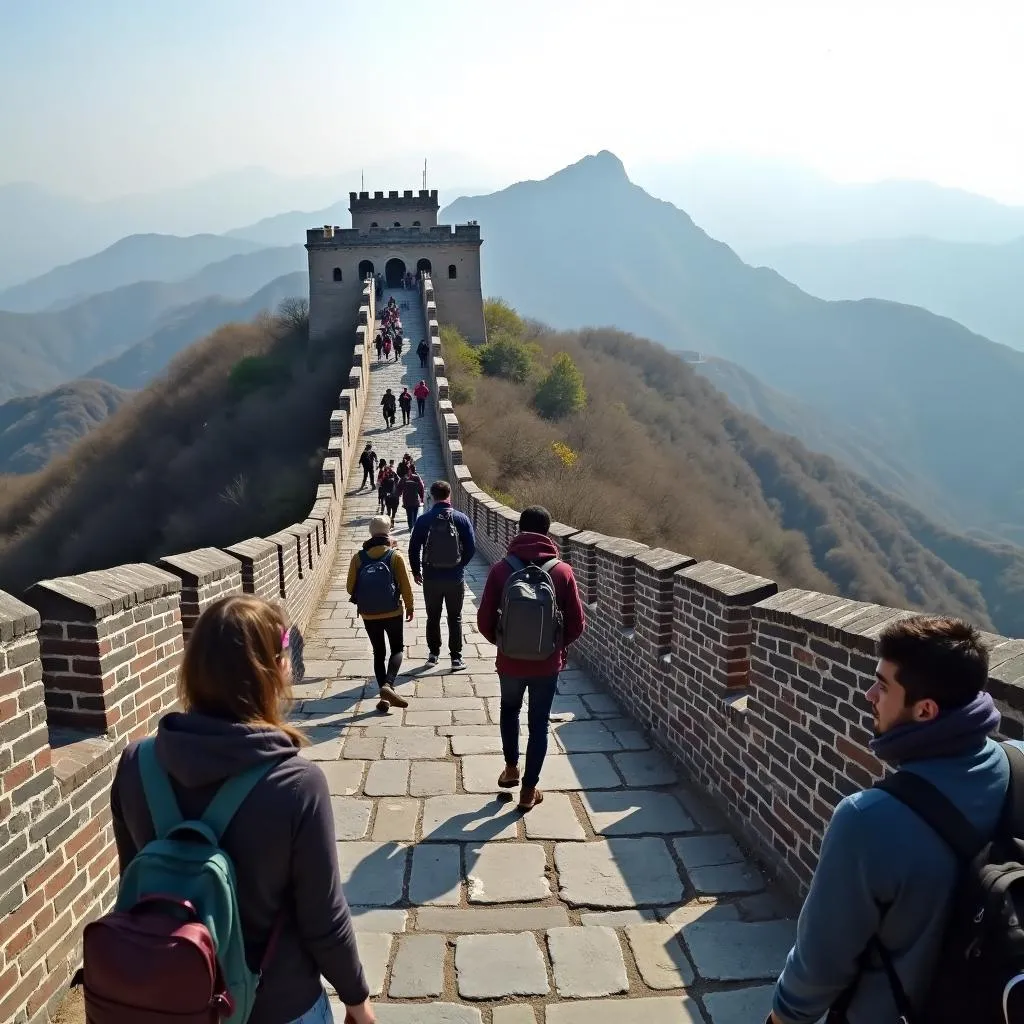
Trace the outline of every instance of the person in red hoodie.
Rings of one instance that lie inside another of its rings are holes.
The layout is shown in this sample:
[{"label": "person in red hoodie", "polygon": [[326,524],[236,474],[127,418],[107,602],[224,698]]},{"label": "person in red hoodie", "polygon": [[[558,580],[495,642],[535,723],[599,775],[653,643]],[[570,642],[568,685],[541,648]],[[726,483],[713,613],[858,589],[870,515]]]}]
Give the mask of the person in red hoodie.
[{"label": "person in red hoodie", "polygon": [[417,401],[418,413],[418,417],[422,417],[425,412],[425,403],[430,394],[430,390],[425,381],[421,379],[414,389],[413,393]]},{"label": "person in red hoodie", "polygon": [[[585,627],[585,614],[571,566],[559,560],[558,548],[548,535],[552,518],[545,508],[533,505],[521,512],[518,535],[508,544],[508,557],[491,566],[478,609],[477,623],[480,633],[498,648],[496,664],[500,685],[500,728],[505,765],[497,784],[503,788],[513,788],[520,783],[519,754],[520,718],[524,696],[529,693],[527,751],[518,807],[527,812],[544,798],[538,784],[547,749],[549,717],[559,673],[566,663],[566,649],[582,635]],[[525,565],[544,566],[552,585],[559,619],[553,652],[542,658],[516,658],[504,653],[504,648],[513,644],[509,630],[501,630],[502,609],[511,607],[505,584]]]}]

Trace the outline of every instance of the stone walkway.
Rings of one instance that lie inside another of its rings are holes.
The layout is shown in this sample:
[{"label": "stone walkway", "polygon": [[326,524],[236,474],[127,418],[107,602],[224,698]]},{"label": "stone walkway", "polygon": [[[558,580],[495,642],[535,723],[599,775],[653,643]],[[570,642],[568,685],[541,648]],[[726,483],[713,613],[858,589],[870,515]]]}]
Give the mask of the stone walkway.
[{"label": "stone walkway", "polygon": [[[330,783],[346,893],[356,917],[360,948],[381,1024],[751,1024],[765,1019],[772,987],[795,933],[789,907],[772,895],[713,813],[678,778],[672,766],[586,673],[572,667],[562,675],[551,718],[551,742],[541,781],[547,799],[525,816],[495,784],[502,765],[493,649],[475,630],[475,602],[488,568],[478,557],[467,571],[465,671],[452,673],[443,648],[441,665],[427,670],[422,597],[417,588],[415,622],[406,626],[406,659],[398,685],[410,708],[379,715],[368,642],[344,590],[348,564],[376,510],[376,494],[365,491],[347,495],[335,575],[306,640],[306,671],[296,715],[315,741],[307,755],[321,763]],[[401,362],[374,367],[363,435],[387,459],[411,452],[427,485],[443,471],[436,423],[431,415],[387,431],[378,412],[382,394],[420,380],[415,347],[423,333],[414,293],[393,293],[412,301],[402,320],[411,343]],[[404,521],[396,532],[404,546],[408,533]],[[345,1015],[335,1000],[336,1021]]]}]

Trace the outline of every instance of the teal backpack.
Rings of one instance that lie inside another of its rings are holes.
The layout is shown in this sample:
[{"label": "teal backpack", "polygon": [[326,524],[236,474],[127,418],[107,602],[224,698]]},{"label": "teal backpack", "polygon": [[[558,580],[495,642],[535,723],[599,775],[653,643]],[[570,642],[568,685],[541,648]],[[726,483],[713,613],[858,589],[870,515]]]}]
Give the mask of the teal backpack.
[{"label": "teal backpack", "polygon": [[281,920],[276,923],[259,971],[253,973],[246,963],[234,867],[219,842],[233,817],[258,782],[277,762],[262,763],[224,782],[199,820],[184,820],[167,775],[157,759],[152,738],[138,746],[139,765],[145,797],[157,836],[140,850],[124,871],[114,911],[87,926],[83,935],[83,980],[88,1019],[93,1024],[119,1024],[130,1021],[209,1021],[221,1024],[245,1024],[252,1011],[262,971],[272,954]]}]

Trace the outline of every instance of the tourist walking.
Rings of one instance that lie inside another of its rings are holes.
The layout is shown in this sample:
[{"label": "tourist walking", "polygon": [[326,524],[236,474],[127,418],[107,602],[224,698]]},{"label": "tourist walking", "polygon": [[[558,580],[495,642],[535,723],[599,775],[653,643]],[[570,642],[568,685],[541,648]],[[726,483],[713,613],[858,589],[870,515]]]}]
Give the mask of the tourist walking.
[{"label": "tourist walking", "polygon": [[498,786],[511,789],[520,784],[519,753],[520,717],[524,696],[529,693],[527,759],[519,796],[519,808],[529,810],[544,798],[538,784],[547,749],[549,717],[559,673],[566,662],[566,649],[582,635],[585,627],[585,614],[571,567],[560,560],[558,548],[548,535],[552,518],[545,508],[532,505],[521,512],[518,535],[509,542],[506,558],[491,566],[478,609],[477,622],[480,633],[497,647],[496,665],[500,687],[500,728],[505,766],[498,779]]},{"label": "tourist walking", "polygon": [[395,337],[394,341],[395,357],[396,362],[400,360],[402,354],[404,341],[402,336],[399,332]]},{"label": "tourist walking", "polygon": [[373,450],[372,442],[368,442],[360,456],[359,460],[359,464],[363,470],[363,477],[359,489],[374,486],[374,473],[378,458],[376,454]]},{"label": "tourist walking", "polygon": [[422,368],[426,368],[427,364],[427,358],[430,352],[430,348],[425,339],[421,339],[416,351],[419,358],[420,366]]},{"label": "tourist walking", "polygon": [[[872,708],[875,738],[869,744],[877,759],[898,770],[872,788],[847,796],[836,806],[822,842],[814,878],[800,914],[796,941],[775,988],[771,1023],[805,1024],[831,1011],[830,1020],[869,1024],[891,1021],[1002,1021],[1003,978],[991,956],[998,955],[996,946],[983,941],[975,958],[965,956],[966,942],[946,946],[943,934],[986,937],[976,902],[953,902],[960,877],[982,888],[973,854],[985,848],[983,869],[997,892],[1000,871],[1019,868],[1022,825],[1012,812],[1024,783],[1022,744],[999,744],[989,737],[1000,724],[1000,714],[987,691],[988,655],[979,632],[968,623],[949,617],[914,616],[894,622],[879,634],[875,679],[865,695]],[[1007,929],[1000,912],[988,914],[988,929]],[[1007,1020],[1022,1020],[1019,1007]]]},{"label": "tourist walking", "polygon": [[417,401],[418,417],[423,417],[425,410],[425,403],[430,394],[430,390],[425,381],[421,379],[415,388],[413,393]]},{"label": "tourist walking", "polygon": [[410,423],[410,417],[412,401],[412,397],[407,387],[403,387],[402,391],[398,397],[398,401],[402,416],[402,422],[404,426]]},{"label": "tourist walking", "polygon": [[377,480],[378,502],[378,513],[382,515],[388,513],[388,503],[390,495],[394,488],[396,480],[392,469],[381,459]]},{"label": "tourist walking", "polygon": [[385,393],[381,400],[381,405],[386,426],[389,428],[394,427],[396,415],[396,399],[391,388],[387,388]]},{"label": "tourist walking", "polygon": [[393,459],[389,460],[390,482],[390,487],[386,496],[386,500],[385,505],[387,514],[394,524],[398,511],[400,478],[396,471]]},{"label": "tourist walking", "polygon": [[451,506],[451,483],[439,479],[429,487],[433,505],[416,520],[409,542],[409,557],[414,581],[422,586],[426,611],[426,639],[428,650],[427,664],[432,666],[437,664],[442,642],[440,624],[442,610],[447,611],[448,645],[453,670],[461,670],[464,666],[462,655],[463,646],[462,615],[465,593],[464,570],[475,554],[475,538],[472,524],[466,515]]},{"label": "tourist walking", "polygon": [[377,362],[382,361],[383,342],[383,338],[380,332],[378,332],[375,337],[374,341],[377,357]]},{"label": "tourist walking", "polygon": [[[335,988],[346,1009],[346,1022],[374,1024],[375,1018],[338,867],[335,827],[329,785],[318,763],[299,754],[307,738],[286,720],[291,704],[289,626],[280,607],[248,594],[220,598],[198,617],[187,642],[177,687],[183,711],[164,714],[154,737],[132,742],[120,756],[110,795],[111,819],[122,881],[120,900],[160,895],[193,899],[201,919],[224,923],[225,933],[217,932],[219,966],[231,976],[239,965],[252,978],[250,1024],[276,1024],[330,1021],[331,1013],[321,976]],[[196,888],[194,871],[169,872],[173,847],[198,847],[166,832],[183,820],[204,820],[231,866],[240,913],[237,925],[201,896],[212,890]],[[140,1008],[137,996],[147,988],[136,976],[124,982],[136,1001],[118,1019],[163,1019],[166,1003]],[[171,934],[161,944],[159,917],[139,918],[150,921],[150,955],[132,962],[159,971]],[[116,957],[116,946],[91,947],[86,933],[86,973],[93,953]],[[108,993],[86,989],[85,1000],[105,998],[104,1013],[112,1012]],[[231,991],[245,1014],[244,987]],[[165,978],[151,988],[166,999]],[[159,892],[144,887],[159,872]],[[160,861],[146,847],[158,839]],[[106,939],[125,933],[106,930]],[[110,982],[109,968],[99,979]]]},{"label": "tourist walking", "polygon": [[385,713],[392,707],[407,708],[409,702],[398,695],[394,689],[403,658],[404,646],[403,603],[405,611],[404,621],[412,622],[414,613],[413,594],[406,564],[391,535],[391,520],[386,517],[374,517],[369,524],[369,537],[352,557],[348,571],[347,590],[356,607],[372,647],[374,672],[380,695],[377,710]]},{"label": "tourist walking", "polygon": [[425,495],[423,482],[416,472],[415,465],[410,461],[407,465],[407,471],[400,484],[402,504],[406,512],[408,528],[411,532],[415,524],[419,510]]}]

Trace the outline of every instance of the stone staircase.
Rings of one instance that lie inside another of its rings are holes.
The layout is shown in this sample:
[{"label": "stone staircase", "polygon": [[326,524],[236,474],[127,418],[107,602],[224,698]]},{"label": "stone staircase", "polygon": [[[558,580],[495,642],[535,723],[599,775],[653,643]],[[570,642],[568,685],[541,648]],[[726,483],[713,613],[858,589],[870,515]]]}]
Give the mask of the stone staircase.
[{"label": "stone staircase", "polygon": [[[306,672],[296,716],[314,741],[306,754],[320,763],[330,783],[345,890],[354,911],[361,952],[381,1024],[698,1024],[748,1024],[765,1019],[773,982],[795,935],[790,906],[766,888],[761,874],[724,830],[724,824],[678,777],[674,768],[590,675],[576,666],[563,673],[551,717],[550,749],[541,780],[547,799],[526,816],[495,785],[502,763],[498,725],[499,693],[492,648],[475,630],[475,604],[489,567],[479,556],[468,569],[464,618],[466,671],[452,674],[446,662],[427,670],[422,599],[417,589],[415,622],[406,625],[406,658],[397,688],[410,701],[408,710],[378,714],[369,645],[344,588],[348,565],[377,509],[375,490],[347,493],[333,579],[306,638]],[[431,413],[388,431],[378,407],[387,386],[396,393],[425,376],[414,349],[425,332],[416,291],[387,290],[400,304],[407,345],[400,361],[374,365],[359,451],[368,440],[385,459],[411,453],[426,484],[444,473],[436,418]],[[408,531],[402,521],[395,531],[404,547]]]}]

